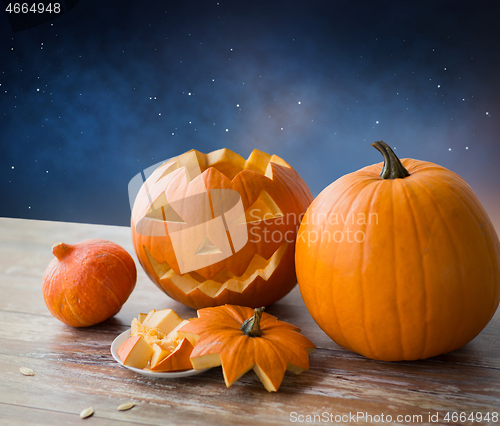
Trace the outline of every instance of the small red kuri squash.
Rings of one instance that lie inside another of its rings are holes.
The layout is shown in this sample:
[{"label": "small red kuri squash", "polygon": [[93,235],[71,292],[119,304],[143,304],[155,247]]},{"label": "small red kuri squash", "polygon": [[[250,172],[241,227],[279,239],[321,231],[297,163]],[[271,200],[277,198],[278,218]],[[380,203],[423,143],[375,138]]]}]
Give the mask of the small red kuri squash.
[{"label": "small red kuri squash", "polygon": [[42,290],[45,302],[51,313],[62,322],[73,327],[81,327],[90,326],[101,322],[115,315],[126,301],[136,285],[137,272],[134,261],[125,249],[109,241],[93,239],[73,245],[58,243],[52,247],[52,252],[56,256],[49,264],[44,274]]}]

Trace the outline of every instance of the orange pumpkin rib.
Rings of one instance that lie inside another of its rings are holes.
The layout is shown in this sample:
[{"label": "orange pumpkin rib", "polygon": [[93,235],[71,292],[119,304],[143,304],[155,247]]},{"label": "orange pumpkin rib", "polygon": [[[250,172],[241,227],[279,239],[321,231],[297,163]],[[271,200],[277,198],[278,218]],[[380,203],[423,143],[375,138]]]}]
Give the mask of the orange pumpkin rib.
[{"label": "orange pumpkin rib", "polygon": [[271,164],[271,178],[274,182],[279,183],[280,192],[286,192],[287,196],[286,198],[290,199],[294,207],[293,211],[300,213],[304,212],[313,199],[312,195],[307,187],[297,184],[298,179],[301,179],[296,172],[291,169],[287,169],[277,164]]},{"label": "orange pumpkin rib", "polygon": [[[422,350],[418,357],[423,358],[428,350],[430,340],[429,325],[432,320],[432,308],[433,304],[428,302],[431,300],[432,288],[428,289],[428,282],[434,278],[427,272],[436,269],[432,266],[426,266],[426,261],[428,262],[433,259],[432,252],[428,256],[423,249],[423,244],[421,241],[421,234],[420,229],[425,229],[426,225],[420,225],[415,222],[415,235],[414,239],[410,239],[411,243],[416,243],[418,255],[415,259],[417,262],[420,258],[420,268],[416,263],[413,269],[413,275],[416,273],[421,273],[421,279],[416,280],[419,284],[417,290],[423,300],[424,304],[422,312],[425,312],[426,320],[422,322],[426,329],[420,332],[423,338]],[[421,210],[424,212],[418,216],[424,218],[429,214],[433,216],[430,222],[426,219],[429,224],[430,228],[444,219],[442,217],[436,209],[436,201],[427,195],[427,199],[422,189],[421,178],[416,172],[413,179],[408,179],[404,189],[408,192],[408,187],[413,187],[415,195],[412,198],[412,203],[408,205],[407,211],[411,211],[412,217],[417,216],[412,212]],[[426,239],[426,250],[429,250],[429,243],[432,243],[427,234]],[[445,237],[444,241],[450,240]],[[444,229],[442,225],[438,227]],[[415,353],[414,349],[411,353]]]},{"label": "orange pumpkin rib", "polygon": [[[300,245],[296,254],[296,264],[312,263],[315,270],[313,271],[306,269],[305,275],[309,274],[319,281],[329,280],[330,276],[325,276],[321,274],[318,278],[318,269],[321,265],[321,262],[313,262],[313,259],[320,259],[323,255],[320,244],[316,241],[312,244],[309,239],[309,230],[313,224],[319,231],[322,236],[325,225],[338,205],[344,203],[344,197],[348,196],[353,186],[357,184],[356,182],[350,183],[349,176],[345,176],[324,190],[326,194],[324,198],[314,200],[307,212],[303,221],[303,232],[299,231],[298,240],[306,244],[308,249],[304,252],[301,249],[302,245]],[[318,291],[320,286],[312,286],[307,288],[307,292],[301,289],[301,292],[304,299],[311,299],[315,298],[315,305],[319,310],[318,315],[328,315],[330,312],[322,312],[322,307],[332,306],[330,315],[334,317],[342,337],[345,346],[351,349],[351,347],[339,321],[337,315],[336,297],[333,291],[330,295],[329,304],[324,301],[324,294]],[[335,203],[326,208],[325,215],[320,218],[315,216],[316,211],[321,211],[324,209],[323,204],[327,204],[330,198],[329,193],[336,192],[336,186],[340,186],[343,191],[339,195]],[[331,255],[332,269],[335,268],[336,251],[339,247],[337,243],[334,251]],[[310,312],[314,319],[316,312]],[[341,187],[344,183],[346,188]],[[303,260],[307,256],[308,260]],[[325,331],[321,325],[319,326]]]},{"label": "orange pumpkin rib", "polygon": [[[115,260],[121,264],[126,272],[129,278],[129,282],[134,284],[137,278],[136,276],[137,274],[132,258],[128,259],[127,258],[128,262],[125,262],[122,258],[112,251],[107,251],[108,254],[112,256]],[[123,300],[119,299],[120,306],[121,305],[123,305],[127,299]],[[120,296],[124,297],[122,293],[119,293]],[[130,270],[135,271],[134,275]]]},{"label": "orange pumpkin rib", "polygon": [[[404,282],[402,283],[398,276],[398,271],[394,268],[389,268],[394,275],[395,289],[395,311],[397,314],[397,318],[399,337],[395,342],[400,346],[399,350],[403,359],[406,359],[405,343],[403,337],[403,329],[405,325],[403,319],[401,298],[403,299],[401,287],[404,287]],[[390,199],[391,213],[390,223],[394,223],[398,219],[399,219],[397,214],[395,214],[396,202],[399,208],[399,200],[395,195],[394,187],[397,186],[398,180],[391,180],[383,182],[391,188],[391,194],[387,197]],[[397,250],[398,240],[398,234],[393,232],[391,241],[392,245],[392,258],[394,259],[394,263],[399,265],[401,261]]]},{"label": "orange pumpkin rib", "polygon": [[[483,287],[483,280],[479,279],[479,288],[476,286],[471,294],[470,288],[467,294],[465,290],[464,277],[470,276],[470,272],[466,269],[464,265],[474,266],[470,263],[472,258],[473,259],[481,260],[485,258],[489,260],[488,251],[484,252],[484,248],[487,244],[472,244],[477,249],[472,254],[469,249],[470,244],[465,245],[459,244],[455,236],[453,247],[463,247],[468,250],[462,254],[457,254],[459,267],[462,286],[462,296],[460,300],[462,303],[462,308],[460,314],[456,314],[461,318],[466,317],[472,308],[470,304],[478,290]],[[478,221],[477,217],[471,213],[470,209],[461,209],[461,211],[467,211],[467,217],[470,217],[469,222],[476,224]],[[461,238],[474,238],[477,240],[470,232],[464,235],[462,232]],[[462,205],[463,205],[463,201],[458,197],[454,196],[454,201]],[[469,326],[468,322],[462,322],[462,327],[468,328]],[[454,348],[461,345],[451,342],[450,347]],[[465,333],[464,332],[460,333],[457,329],[457,336],[454,340],[458,340],[460,335]],[[465,218],[463,212],[460,217],[462,225]],[[453,234],[448,225],[446,224],[449,233]],[[481,235],[481,239],[484,241],[484,235]],[[477,271],[482,275],[483,275],[481,271]],[[487,324],[487,319],[483,326]],[[466,333],[470,335],[470,330]],[[477,264],[476,260],[473,265]],[[478,250],[483,253],[480,254]],[[466,305],[463,304],[467,301]]]},{"label": "orange pumpkin rib", "polygon": [[[402,257],[399,256],[400,251],[396,250],[396,245],[402,248],[409,244],[413,244],[413,241],[407,234],[410,227],[401,222],[401,212],[407,211],[409,206],[403,204],[398,194],[394,191],[391,197],[393,209],[397,206],[397,213],[393,212],[388,221],[394,225],[395,231],[391,240],[392,254],[389,258],[393,260],[394,264],[401,266],[398,268],[392,268],[388,269],[395,274],[393,280],[395,284],[394,289],[396,292],[396,300],[394,309],[400,319],[404,314],[401,309],[409,302],[412,310],[416,308],[414,305],[416,299],[409,296],[408,291],[420,293],[421,284],[418,284],[419,280],[414,278],[414,271],[409,277],[407,270],[401,267],[410,267],[410,264],[414,264],[412,252]],[[400,337],[398,343],[404,344],[403,336],[411,337],[410,343],[415,339],[415,331],[414,327],[419,325],[412,325],[412,329],[407,329],[408,325],[406,321],[398,321]],[[393,349],[395,352],[399,352],[402,359],[408,359],[408,347],[404,351],[402,345],[399,350]],[[400,188],[408,184],[410,178],[406,178],[405,182],[398,181]],[[418,269],[415,264],[411,271]],[[409,288],[410,282],[414,283]],[[413,287],[417,283],[417,289]],[[423,203],[421,197],[419,202]],[[420,249],[415,251],[421,253]]]},{"label": "orange pumpkin rib", "polygon": [[96,283],[103,287],[103,288],[106,292],[106,293],[110,295],[111,299],[115,301],[117,306],[121,307],[122,304],[118,298],[113,291],[109,288],[104,281],[98,278],[95,275],[91,274],[89,275],[93,278]]},{"label": "orange pumpkin rib", "polygon": [[[92,325],[91,323],[80,318],[71,304],[68,297],[68,293],[74,293],[67,287],[67,274],[71,274],[71,270],[78,266],[80,262],[73,257],[68,260],[73,264],[70,269],[67,264],[62,264],[61,267],[64,272],[62,273],[63,279],[60,280],[60,284],[62,288],[61,294],[64,298],[65,304],[76,321],[76,323],[67,318],[67,314],[65,315],[61,312],[58,318],[62,321],[66,320],[79,326],[84,326],[84,327]],[[62,305],[64,307],[64,301]],[[73,282],[73,276],[72,279]]]},{"label": "orange pumpkin rib", "polygon": [[[359,266],[357,269],[359,275],[358,282],[360,283],[362,298],[362,303],[360,310],[362,313],[362,318],[361,320],[363,329],[365,332],[365,342],[369,352],[374,354],[376,350],[376,346],[370,333],[372,326],[367,324],[368,316],[370,324],[373,322],[372,317],[375,314],[371,312],[378,310],[378,307],[373,308],[372,306],[371,299],[366,294],[368,288],[373,288],[373,283],[369,279],[367,284],[365,281],[365,268],[364,263],[367,256],[366,253],[366,246],[363,244],[357,244],[361,252],[359,256]],[[360,197],[366,199],[373,199],[375,194],[384,189],[385,182],[381,181],[376,183],[370,180],[368,183],[369,194],[362,194],[362,189],[358,194],[356,198]],[[366,223],[362,231],[366,239],[367,227]],[[367,208],[363,206],[363,214],[366,215]],[[374,188],[373,188],[374,184],[378,185]],[[397,301],[397,293],[395,297]],[[377,288],[375,291],[379,291]]]},{"label": "orange pumpkin rib", "polygon": [[[325,250],[326,254],[331,252],[332,262],[332,272],[336,270],[336,266],[345,254],[339,251],[341,246],[336,240],[337,231],[341,233],[343,239],[345,227],[345,219],[342,219],[342,223],[329,230],[327,235],[328,241],[326,244],[321,238],[317,244],[316,253]],[[364,180],[350,182],[348,189],[340,202],[330,208],[325,225],[328,231],[328,224],[333,213],[337,215],[336,206],[339,206],[341,211],[346,212],[350,212],[358,197],[360,192],[367,188],[369,183]],[[357,339],[349,332],[350,326],[346,331],[341,324],[339,332],[346,337],[346,342],[349,347],[355,347],[361,344],[363,345],[370,344],[366,326],[364,331]],[[359,275],[363,264],[359,263],[357,267],[353,268],[349,273],[353,273],[352,284],[360,284],[355,287],[351,287],[350,291],[352,295],[357,294],[363,294],[363,283],[354,279],[355,275]],[[333,311],[339,312],[343,315],[342,297],[338,297],[339,292],[331,291],[331,300]],[[363,314],[359,320],[362,324],[366,325],[365,308],[365,301],[363,297],[356,297],[357,303],[361,305],[360,310]],[[327,275],[327,281],[332,282],[334,278],[331,273]],[[318,306],[322,306],[322,294],[317,300]],[[362,257],[358,255],[352,255],[361,262],[362,262]],[[354,190],[357,193],[353,198],[351,194]],[[329,241],[331,237],[334,241]],[[353,249],[350,245],[348,248]]]},{"label": "orange pumpkin rib", "polygon": [[[435,219],[441,217],[435,212],[436,204],[433,200],[426,202],[424,208],[419,208],[418,204],[412,204],[411,209],[417,209],[421,211],[420,217],[425,217],[428,213],[432,215],[432,220],[427,220],[429,232],[426,236],[426,251],[422,255],[422,266],[425,288],[424,286],[425,300],[425,311],[426,338],[419,357],[425,359],[432,349],[431,339],[434,341],[432,331],[433,305],[432,301],[433,289],[427,283],[431,282],[434,278],[432,272],[434,268],[432,254],[432,241],[429,237],[435,233],[431,231],[436,228],[437,220]],[[422,204],[423,193],[421,188],[422,186],[418,178],[414,181],[410,181],[419,189],[415,192],[420,194],[420,198],[415,201]],[[430,168],[426,163],[418,169],[422,172],[426,171]],[[430,245],[431,253],[426,255]],[[434,261],[437,263],[444,263],[442,262]],[[430,196],[426,198],[430,200]],[[429,273],[426,271],[432,271]]]},{"label": "orange pumpkin rib", "polygon": [[241,335],[233,335],[231,339],[227,339],[227,344],[223,346],[220,352],[224,377],[226,382],[226,385],[229,386],[240,378],[255,366],[255,353],[253,350],[254,346],[254,342],[250,341],[251,337],[246,336],[241,333]]},{"label": "orange pumpkin rib", "polygon": [[[303,369],[309,369],[309,359],[307,352],[301,351],[301,348],[310,346],[310,342],[304,336],[290,333],[285,336],[277,336],[265,332],[268,330],[263,330],[263,340],[267,341],[273,348],[274,351],[277,346],[280,350],[280,352],[286,352],[289,358],[287,362]],[[302,339],[297,339],[298,335],[304,338]]]},{"label": "orange pumpkin rib", "polygon": [[[493,240],[494,241],[498,241],[498,236],[493,225],[486,212],[483,206],[475,199],[470,195],[474,195],[472,189],[467,185],[469,191],[464,191],[464,195],[466,195],[468,202],[466,203],[463,198],[456,191],[455,186],[448,183],[447,185],[449,189],[463,204],[467,208],[474,219],[479,225],[481,227],[483,223],[486,224],[487,229]],[[483,230],[482,234],[486,245],[492,249],[488,251],[488,258],[490,261],[490,266],[494,274],[494,277],[492,281],[492,293],[498,296],[492,298],[492,309],[493,313],[500,300],[500,290],[495,291],[494,281],[500,281],[500,269],[498,260],[497,261],[495,266],[494,258],[495,259],[500,259],[500,244],[491,244],[492,241],[486,238],[486,235]],[[481,213],[481,218],[474,212],[479,210]]]},{"label": "orange pumpkin rib", "polygon": [[[373,317],[376,317],[379,309],[378,304],[370,295],[365,296],[366,291],[365,288],[367,287],[371,289],[374,285],[370,276],[365,280],[366,271],[371,267],[371,251],[367,254],[366,246],[363,244],[358,244],[361,248],[359,273],[359,277],[360,282],[369,281],[361,291],[364,297],[363,304],[370,306],[370,325],[368,326],[364,307],[360,308],[363,314],[363,326],[367,333],[366,341],[368,346],[368,353],[375,354],[378,349],[375,342],[378,338],[375,335],[375,341],[373,337],[369,340],[369,336],[373,328]],[[373,169],[367,174],[365,178],[370,180],[370,185],[371,192],[368,194],[364,194],[363,198],[370,201],[367,205],[363,203],[362,213],[366,219],[367,215],[370,219],[370,214],[374,209],[373,204],[374,200],[378,200],[380,196],[379,193],[387,190],[388,183],[380,179],[378,175]],[[366,223],[362,231],[365,239],[372,230]],[[380,293],[383,290],[376,288],[370,292]],[[397,301],[397,294],[393,296]]]},{"label": "orange pumpkin rib", "polygon": [[[471,197],[472,189],[467,186],[462,197],[456,192],[456,187],[447,182],[444,182],[450,191],[456,198],[467,210],[475,223],[476,223],[481,227],[485,225],[489,234],[493,241],[498,241],[498,237],[492,224],[484,208]],[[485,246],[493,250],[486,250],[485,257],[488,259],[490,268],[493,273],[491,290],[492,296],[491,298],[492,304],[490,311],[492,316],[487,320],[489,321],[493,315],[500,299],[500,292],[498,288],[495,292],[494,282],[499,280],[500,268],[498,260],[495,265],[494,259],[500,259],[500,244],[491,244],[492,241],[488,238],[486,232],[482,230],[481,234]],[[468,203],[464,201],[464,196],[467,196]],[[479,211],[481,215],[476,214],[475,211]],[[459,176],[456,177],[462,180]],[[472,208],[471,204],[475,205]]]},{"label": "orange pumpkin rib", "polygon": [[[462,260],[457,248],[459,246],[459,242],[454,235],[454,233],[450,230],[449,225],[441,208],[440,207],[440,203],[436,201],[423,184],[421,186],[421,191],[427,193],[430,199],[435,206],[441,220],[442,225],[445,230],[447,235],[452,243],[450,249],[453,254],[452,257],[453,264],[459,265],[460,275],[461,279],[459,281],[461,289],[461,297],[456,298],[462,303],[462,311],[465,311],[463,303],[465,295],[464,282],[464,273]],[[456,348],[455,341],[461,337],[461,329],[464,324],[464,315],[459,315],[458,319],[459,323],[458,327],[456,327],[454,336],[450,334],[450,342],[446,349],[442,349],[443,353],[449,352]],[[441,181],[436,183],[440,185]]]},{"label": "orange pumpkin rib", "polygon": [[[342,243],[335,243],[335,253],[332,257],[336,259],[340,256],[341,262],[345,262],[345,257],[348,256],[359,260],[358,266],[352,268],[352,282],[358,284],[356,293],[357,309],[360,313],[359,324],[355,327],[361,327],[363,338],[360,334],[358,340],[352,340],[355,335],[350,331],[352,327],[347,331],[349,347],[367,347],[368,352],[373,353],[375,349],[370,331],[371,327],[368,322],[372,322],[371,318],[373,309],[371,306],[370,299],[365,295],[368,289],[374,288],[371,280],[365,280],[364,246],[360,248],[358,243],[349,243],[346,248],[350,250],[357,249],[350,253],[345,255],[343,250],[338,252],[343,247]],[[373,185],[378,185],[376,190],[379,191],[383,189],[383,181],[377,182],[379,178],[373,178],[369,173],[368,176],[360,179],[354,185],[350,185],[350,191],[348,195],[351,199],[348,207],[344,207],[342,202],[341,212],[352,212],[353,206],[360,202],[364,205],[364,200],[370,197],[374,190]],[[345,297],[335,297],[335,293],[332,293],[335,310],[339,310],[339,304]],[[338,230],[344,235],[350,226],[355,226],[344,221],[343,225]],[[360,210],[366,212],[366,207],[361,207]],[[345,278],[345,285],[351,283]],[[334,281],[334,277],[330,275],[330,280]],[[379,291],[375,288],[369,292]],[[324,247],[323,243],[319,248],[320,249]],[[351,192],[355,193],[354,198]],[[379,310],[376,306],[374,310]],[[361,248],[361,252],[357,251]]]},{"label": "orange pumpkin rib", "polygon": [[[105,293],[115,302],[113,308],[113,315],[117,313],[123,303],[118,299],[113,291],[104,283],[102,279],[98,278],[91,270],[95,271],[98,275],[102,275],[105,271],[100,263],[89,260],[89,254],[87,250],[83,256],[78,257],[79,263],[85,263],[87,269],[85,279],[79,278],[73,274],[72,282],[78,282],[78,286],[84,286],[88,289],[84,292],[78,292],[78,296],[74,297],[74,301],[79,300],[84,296],[88,297],[96,291],[95,285],[100,286]],[[85,317],[90,316],[104,320],[109,316],[109,310],[96,314],[96,309],[93,308],[92,300],[88,300],[85,305],[78,304],[78,309],[72,305],[67,297],[66,299],[73,313],[79,320],[83,326],[91,325],[92,321],[90,322],[83,319]],[[102,243],[101,246],[100,255],[109,251],[102,249]],[[102,293],[101,295],[102,300],[108,300]],[[126,266],[124,264],[126,273],[129,274]],[[69,293],[75,294],[75,290]],[[75,257],[74,263],[78,262]]]},{"label": "orange pumpkin rib", "polygon": [[[64,292],[64,299],[66,303],[66,305],[69,309],[76,322],[75,324],[78,324],[78,326],[82,326],[84,327],[93,325],[92,323],[84,320],[77,314],[75,310],[72,306],[68,299],[66,292]],[[66,315],[62,317],[73,323],[73,321],[69,320]],[[60,319],[62,318],[57,317]]]},{"label": "orange pumpkin rib", "polygon": [[[389,282],[393,282],[395,286],[395,292],[385,296],[384,290],[373,276],[372,266],[373,260],[376,256],[383,256],[384,262],[394,259],[396,251],[396,241],[389,238],[384,245],[382,252],[377,255],[372,249],[368,250],[366,245],[353,242],[348,244],[349,248],[353,247],[357,249],[343,257],[342,269],[351,256],[354,259],[359,259],[357,268],[353,266],[354,272],[353,281],[358,283],[359,291],[357,311],[359,311],[359,325],[361,333],[349,333],[355,336],[362,333],[365,338],[352,347],[375,358],[379,357],[380,347],[376,342],[380,340],[380,333],[386,334],[392,330],[400,336],[402,324],[399,304],[400,284],[396,275],[384,277]],[[353,229],[358,232],[363,232],[366,239],[371,229],[367,227],[366,217],[370,215],[371,202],[365,202],[375,198],[374,194],[382,193],[384,198],[393,198],[394,187],[393,183],[380,180],[373,182],[369,177],[367,189],[359,190],[356,197],[363,200],[356,210],[366,219],[364,224]],[[382,223],[376,226],[384,226],[384,223],[393,223],[394,213],[390,203],[385,203],[381,207],[377,207]],[[393,327],[377,327],[376,324],[381,321],[388,324],[393,324]],[[380,305],[383,304],[396,307],[394,309],[385,309]],[[392,340],[398,341],[398,336],[393,336]],[[383,293],[387,300],[380,296]],[[388,231],[379,231],[384,234]],[[404,350],[400,347],[399,351]]]},{"label": "orange pumpkin rib", "polygon": [[[258,340],[253,349],[253,357],[255,361],[254,366],[254,371],[258,374],[261,381],[264,381],[261,376],[265,375],[270,381],[274,389],[279,389],[287,369],[288,362],[293,362],[290,357],[291,351],[287,350],[287,360],[282,355],[284,350],[278,350],[274,344],[269,340],[263,338]],[[250,337],[248,339],[256,339]]]},{"label": "orange pumpkin rib", "polygon": [[[419,230],[423,228],[414,212],[415,207],[414,200],[414,196],[412,197],[408,192],[410,187],[414,186],[413,180],[408,182],[408,185],[403,185],[408,207],[407,209],[412,219],[412,226],[407,227],[414,230],[414,240],[417,242],[418,252],[424,256],[423,243]],[[422,276],[422,303],[423,301],[422,311],[427,313],[429,311],[428,306],[428,293],[427,284],[428,280],[427,275],[427,268],[422,267],[414,269],[416,273]],[[423,330],[421,339],[424,343],[420,343],[422,350],[419,356],[419,359],[423,358],[425,352],[428,344],[428,327],[429,319],[427,314],[426,316],[426,320],[422,322],[422,326]],[[423,267],[423,258],[421,264]]]}]

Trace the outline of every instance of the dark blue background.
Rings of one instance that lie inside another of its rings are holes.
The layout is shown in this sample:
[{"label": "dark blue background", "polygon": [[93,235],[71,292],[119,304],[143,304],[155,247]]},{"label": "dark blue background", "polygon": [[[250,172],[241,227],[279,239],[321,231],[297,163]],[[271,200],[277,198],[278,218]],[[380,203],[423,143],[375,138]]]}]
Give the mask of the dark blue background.
[{"label": "dark blue background", "polygon": [[380,138],[396,148],[397,155],[436,162],[462,175],[476,191],[499,229],[500,220],[500,41],[498,1],[279,1],[115,1],[82,0],[63,16],[39,26],[13,33],[6,12],[0,12],[0,183],[2,191],[0,216],[125,225],[129,225],[128,181],[146,167],[194,148],[206,153],[225,146],[246,157],[255,148],[281,156],[299,172],[315,194],[342,175],[383,159],[369,144]]}]

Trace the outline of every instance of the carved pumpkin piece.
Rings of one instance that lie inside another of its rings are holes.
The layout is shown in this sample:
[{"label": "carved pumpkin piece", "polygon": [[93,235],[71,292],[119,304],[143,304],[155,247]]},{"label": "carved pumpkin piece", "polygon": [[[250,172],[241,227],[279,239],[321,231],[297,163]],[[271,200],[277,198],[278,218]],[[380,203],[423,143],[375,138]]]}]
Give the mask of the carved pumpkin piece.
[{"label": "carved pumpkin piece", "polygon": [[179,329],[178,335],[185,338],[195,344],[190,356],[191,362],[195,369],[209,368],[222,366],[225,383],[228,388],[252,368],[270,393],[278,390],[282,382],[286,369],[298,374],[309,368],[309,354],[315,350],[315,345],[300,333],[300,329],[273,316],[263,312],[264,308],[257,308],[253,311],[245,307],[227,305],[198,310],[198,317],[187,322]]},{"label": "carved pumpkin piece", "polygon": [[284,296],[296,283],[293,257],[297,230],[301,216],[312,200],[311,192],[295,171],[281,159],[255,150],[247,160],[224,148],[209,154],[203,154],[193,150],[161,165],[145,182],[135,201],[132,216],[132,234],[137,255],[146,272],[157,285],[173,298],[195,309],[229,303],[253,307],[267,305]]}]

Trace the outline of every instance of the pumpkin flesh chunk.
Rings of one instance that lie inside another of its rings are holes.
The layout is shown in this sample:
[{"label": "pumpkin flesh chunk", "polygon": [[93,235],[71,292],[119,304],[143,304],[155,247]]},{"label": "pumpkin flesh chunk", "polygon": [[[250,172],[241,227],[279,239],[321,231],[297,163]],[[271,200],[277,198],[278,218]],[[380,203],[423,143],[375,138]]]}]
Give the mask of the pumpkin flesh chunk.
[{"label": "pumpkin flesh chunk", "polygon": [[177,371],[188,370],[192,368],[192,365],[189,359],[189,357],[193,347],[187,338],[183,338],[173,351],[170,352],[157,345],[158,349],[154,348],[158,356],[151,360],[151,371]]},{"label": "pumpkin flesh chunk", "polygon": [[191,363],[195,369],[204,369],[211,368],[219,366],[221,366],[221,361],[220,354],[216,353],[214,354],[210,354],[202,356],[201,356],[191,359]]},{"label": "pumpkin flesh chunk", "polygon": [[147,316],[142,323],[143,326],[157,330],[164,334],[168,334],[183,321],[172,309],[165,309],[160,311],[155,311],[151,316]]},{"label": "pumpkin flesh chunk", "polygon": [[[195,341],[185,337],[181,337],[177,332],[181,327],[189,322],[188,320],[182,320],[172,309],[164,309],[159,311],[153,310],[146,314],[140,314],[139,319],[133,318],[131,325],[131,336],[129,340],[134,339],[138,341],[144,341],[144,346],[148,346],[151,350],[147,353],[142,353],[147,359],[143,362],[139,368],[147,368],[153,371],[163,372],[168,371],[179,371],[191,369],[192,365],[189,358]],[[120,351],[124,351],[121,346]]]},{"label": "pumpkin flesh chunk", "polygon": [[149,344],[142,336],[131,336],[122,344],[118,350],[118,354],[124,365],[141,369],[145,368],[154,352],[153,348]]},{"label": "pumpkin flesh chunk", "polygon": [[212,279],[201,282],[196,279],[196,275],[189,273],[181,275],[177,274],[166,262],[161,263],[157,262],[145,247],[143,247],[155,272],[159,276],[160,280],[168,279],[186,294],[196,289],[198,289],[210,297],[216,297],[225,289],[232,291],[241,293],[259,276],[267,281],[278,266],[287,249],[288,243],[283,243],[268,260],[255,253],[245,272],[238,278],[224,268]]}]

